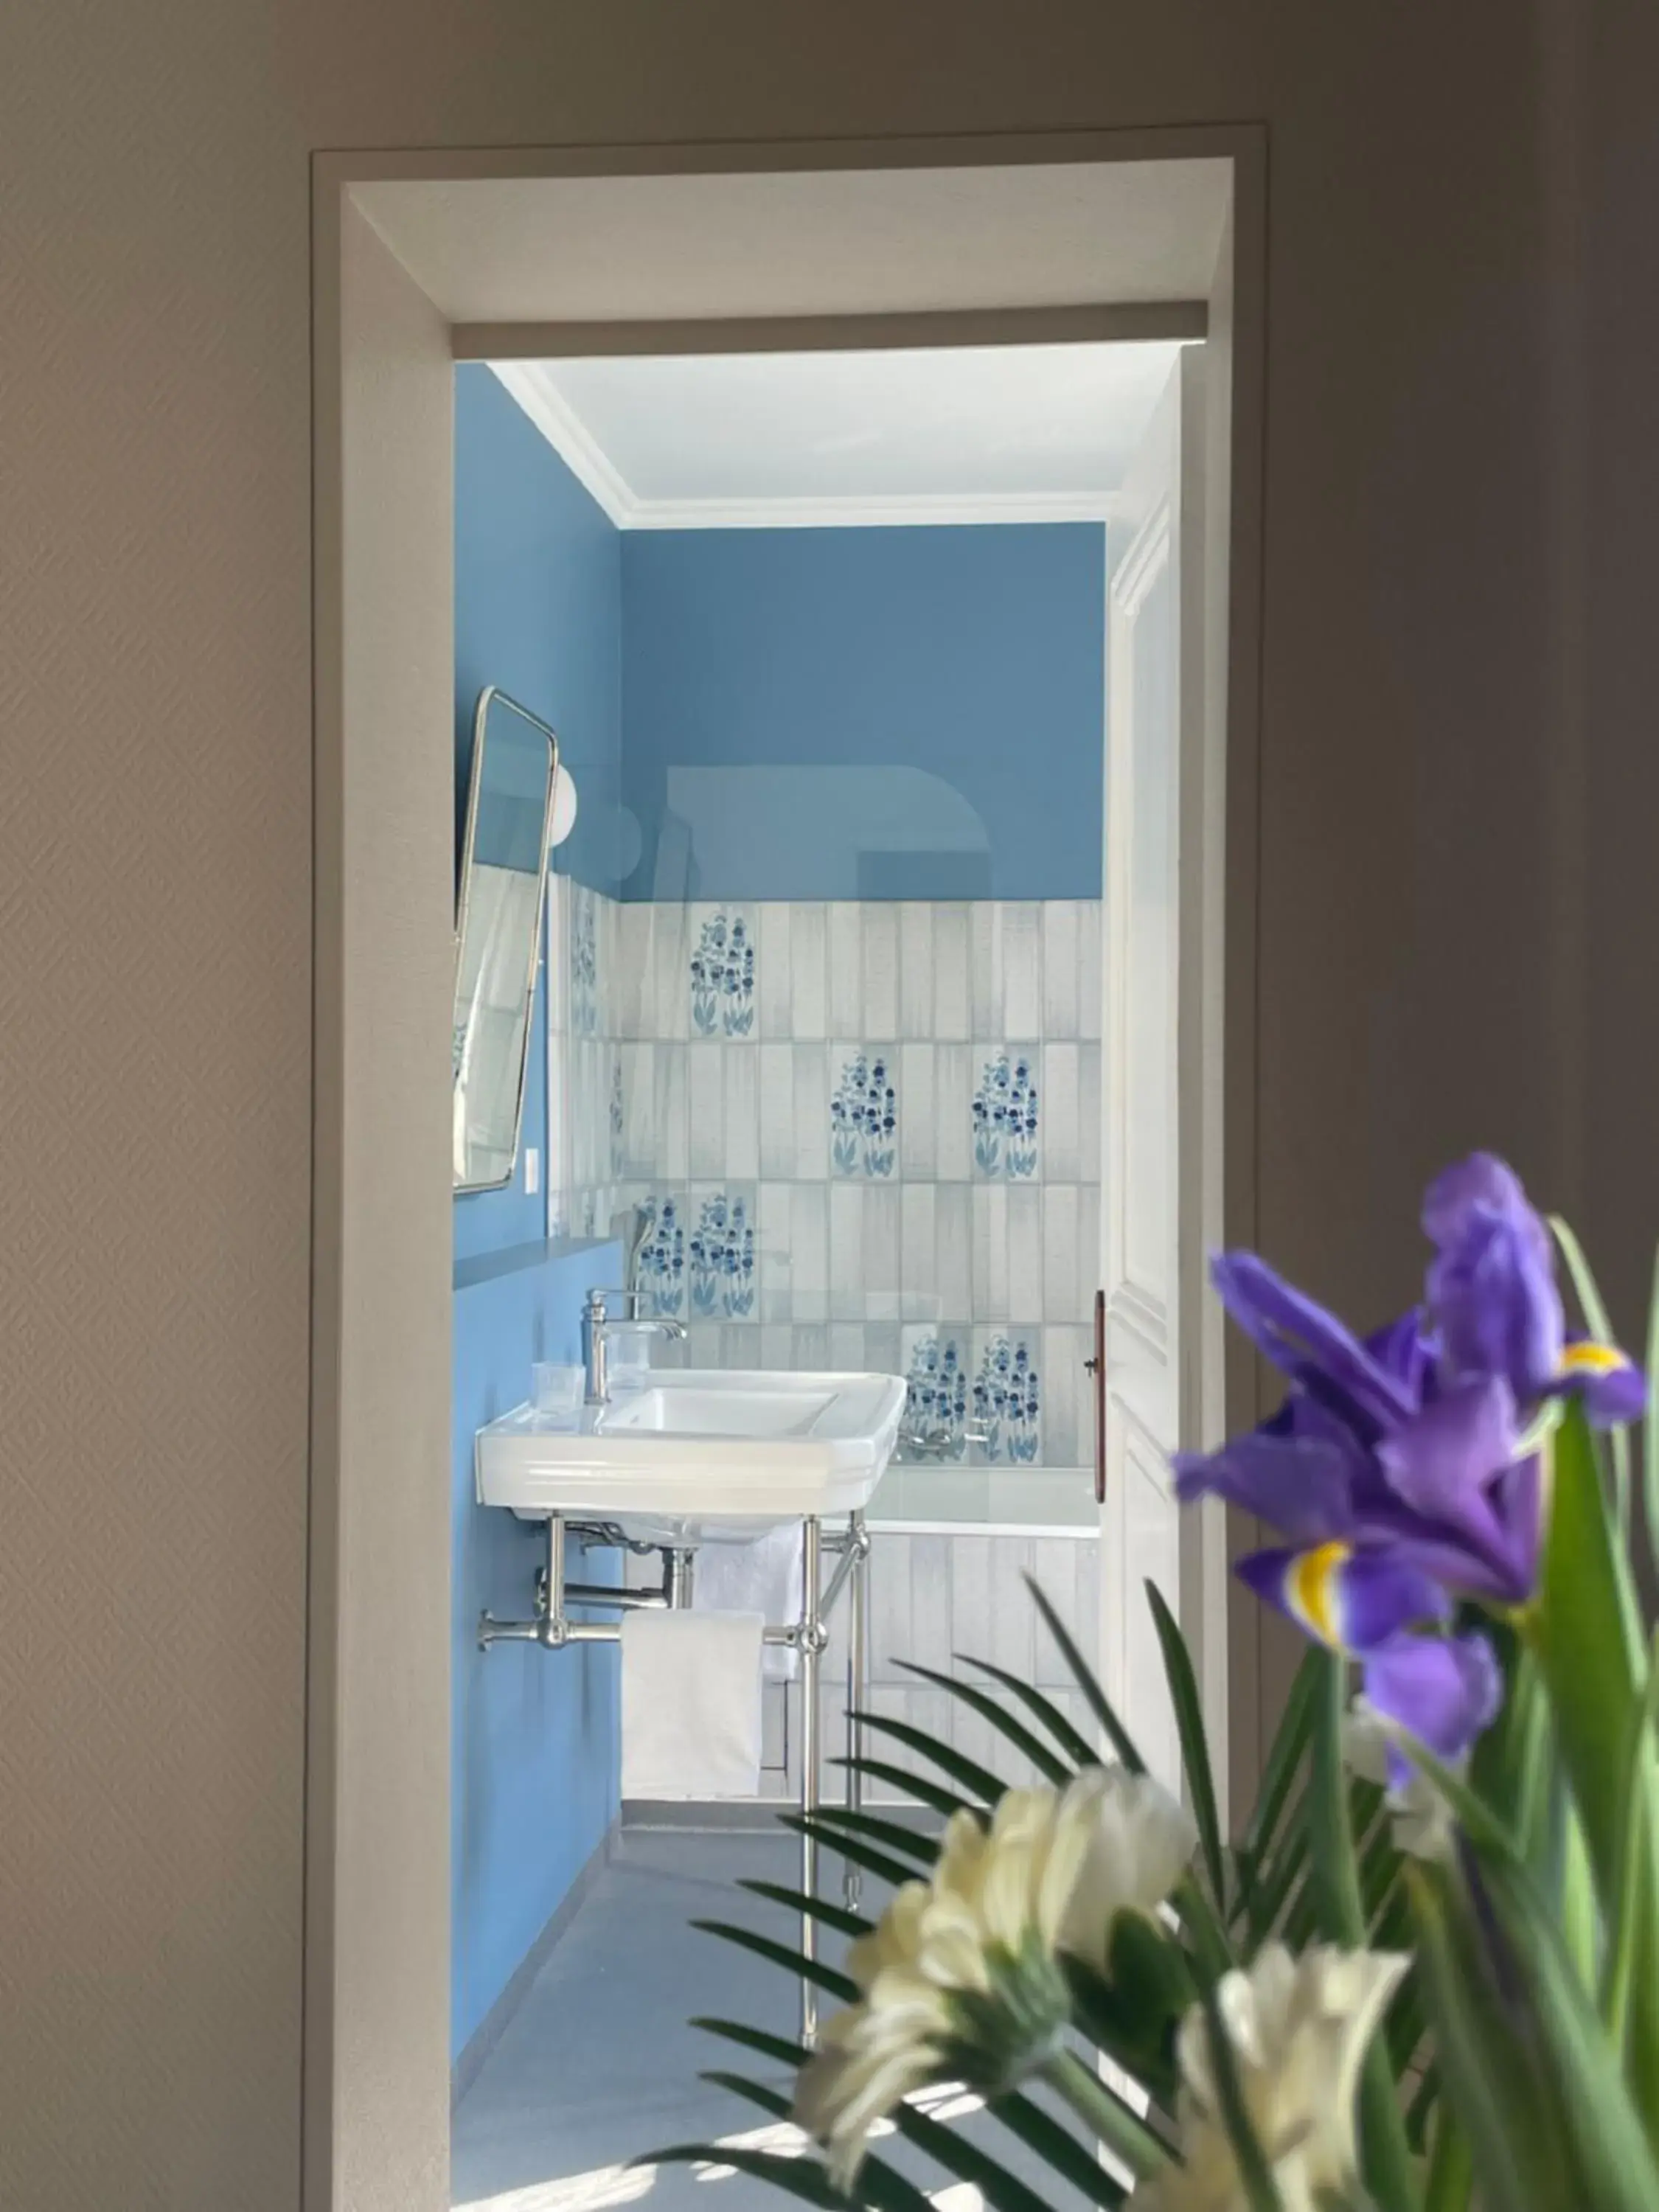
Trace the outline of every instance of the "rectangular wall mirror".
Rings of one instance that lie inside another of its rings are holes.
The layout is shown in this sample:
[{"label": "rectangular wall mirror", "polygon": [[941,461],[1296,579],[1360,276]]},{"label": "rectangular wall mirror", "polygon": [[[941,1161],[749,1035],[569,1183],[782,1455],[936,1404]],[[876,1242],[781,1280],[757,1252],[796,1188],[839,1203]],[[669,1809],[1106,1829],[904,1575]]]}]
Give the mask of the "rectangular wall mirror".
[{"label": "rectangular wall mirror", "polygon": [[453,1187],[458,1193],[501,1188],[513,1180],[517,1160],[558,756],[557,737],[546,723],[492,685],[478,697],[458,896],[457,977],[453,1032]]}]

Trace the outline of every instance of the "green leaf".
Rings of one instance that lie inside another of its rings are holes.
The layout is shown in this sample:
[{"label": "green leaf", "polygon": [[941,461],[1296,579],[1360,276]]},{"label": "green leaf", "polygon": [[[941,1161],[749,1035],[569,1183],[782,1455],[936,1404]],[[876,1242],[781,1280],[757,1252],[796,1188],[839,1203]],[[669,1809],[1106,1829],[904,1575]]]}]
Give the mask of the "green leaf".
[{"label": "green leaf", "polygon": [[809,1817],[824,1826],[891,1849],[925,1869],[932,1867],[938,1857],[938,1838],[907,1823],[857,1808],[821,1802]]},{"label": "green leaf", "polygon": [[1076,1771],[1101,1764],[1097,1748],[1090,1743],[1066,1715],[1042,1692],[1006,1669],[970,1655],[957,1654],[959,1662],[976,1668],[1011,1692],[1048,1731],[1062,1753],[1072,1760]]},{"label": "green leaf", "polygon": [[[977,2186],[994,2212],[1051,2212],[1046,2201],[979,2147],[944,2124],[906,2102],[896,2108],[891,2117],[899,2132],[948,2171]],[[812,2056],[801,2045],[740,2025],[712,2019],[697,2019],[692,2027],[724,2039],[798,2071]]]},{"label": "green leaf", "polygon": [[864,1916],[819,1897],[810,1897],[799,1892],[757,1878],[738,1881],[738,1888],[814,1919],[854,1940],[871,1931],[873,1924]]},{"label": "green leaf", "polygon": [[859,1994],[856,1985],[847,1975],[751,1929],[723,1923],[696,1919],[690,1923],[694,1929],[746,1950],[811,1984],[848,2005],[857,2001]]},{"label": "green leaf", "polygon": [[1185,1639],[1158,1587],[1148,1577],[1144,1584],[1158,1639],[1181,1744],[1183,1767],[1212,1897],[1218,1911],[1224,1913],[1227,1905],[1225,1868],[1216,1796],[1200,1695]]},{"label": "green leaf", "polygon": [[1469,2142],[1453,2115],[1442,2106],[1424,2192],[1423,2212],[1468,2212],[1474,2179]]},{"label": "green leaf", "polygon": [[1025,1581],[1037,1608],[1083,1695],[1123,1765],[1134,1773],[1146,1772],[1146,1763],[1110,1704],[1092,1668],[1088,1664],[1066,1626],[1033,1577],[1027,1574]]},{"label": "green leaf", "polygon": [[1243,1836],[1234,1852],[1239,1876],[1239,1895],[1235,1909],[1244,1909],[1252,1930],[1258,1925],[1251,1901],[1264,1861],[1272,1847],[1280,1816],[1285,1810],[1305,1753],[1312,1726],[1315,1695],[1319,1678],[1320,1652],[1310,1646],[1297,1669],[1267,1757],[1255,1803]]},{"label": "green leaf", "polygon": [[[1563,1218],[1551,1215],[1548,1223],[1566,1261],[1589,1334],[1599,1343],[1610,1346],[1617,1343],[1610,1319],[1587,1258],[1575,1233]],[[1624,1427],[1617,1426],[1609,1432],[1615,1518],[1622,1543],[1628,1543],[1631,1523],[1631,1476],[1629,1440]]]},{"label": "green leaf", "polygon": [[1072,1770],[991,1696],[956,1677],[915,1662],[899,1662],[902,1670],[937,1686],[984,1719],[1016,1749],[1023,1753],[1048,1782],[1060,1787],[1074,1778]]},{"label": "green leaf", "polygon": [[1406,2109],[1406,2126],[1408,2142],[1414,2152],[1420,2152],[1423,2147],[1429,2121],[1432,2118],[1439,2099],[1440,2088],[1437,2065],[1431,2060],[1425,2068]]},{"label": "green leaf", "polygon": [[1644,1425],[1644,1504],[1650,1555],[1656,1578],[1659,1578],[1659,1252],[1656,1252],[1650,1309],[1646,1351],[1647,1402]]},{"label": "green leaf", "polygon": [[[1060,1962],[1071,1995],[1073,2025],[1108,2058],[1139,2082],[1157,2106],[1171,2111],[1179,2081],[1169,2017],[1158,2011],[1157,2000],[1149,2009],[1143,1993],[1115,1978],[1109,1982],[1082,1960],[1063,1954]],[[1170,1947],[1182,1961],[1189,2003],[1196,1989],[1178,1947]]]},{"label": "green leaf", "polygon": [[1128,2192],[1098,2160],[1092,2147],[1081,2142],[1027,2095],[1017,2093],[996,2099],[989,2107],[999,2121],[1031,2149],[1035,2150],[1062,2179],[1068,2182],[1097,2205],[1112,2209],[1123,2205]]},{"label": "green leaf", "polygon": [[[1314,1723],[1310,1796],[1314,1892],[1323,1935],[1349,1950],[1364,1948],[1367,1932],[1350,1822],[1350,1792],[1340,1753],[1347,1685],[1347,1665],[1339,1654],[1328,1653]],[[1359,2100],[1363,2178],[1382,2212],[1413,2212],[1415,2199],[1409,2154],[1386,2045],[1375,2036],[1361,2067]]]},{"label": "green leaf", "polygon": [[[1310,1805],[1312,1793],[1310,1786],[1297,1800],[1287,1819],[1273,1856],[1264,1871],[1259,1871],[1247,1916],[1247,1953],[1251,1956],[1278,1921],[1308,1865],[1310,1844]],[[1316,1652],[1313,1656],[1322,1662],[1323,1655]]]},{"label": "green leaf", "polygon": [[726,2147],[705,2143],[685,2143],[673,2146],[630,2161],[636,2167],[659,2165],[689,2164],[729,2167],[764,2181],[824,2212],[845,2212],[849,2201],[833,2187],[823,2166],[813,2159],[757,2151],[736,2146]]},{"label": "green leaf", "polygon": [[1063,2051],[1043,2070],[1042,2079],[1064,2100],[1095,2136],[1139,2179],[1159,2171],[1170,2163],[1166,2152],[1144,2119],[1073,2051]]},{"label": "green leaf", "polygon": [[[1573,2204],[1559,2157],[1544,2130],[1548,2111],[1534,2094],[1535,2069],[1492,1988],[1487,1960],[1465,1941],[1453,1917],[1450,1883],[1443,1869],[1414,1865],[1407,1873],[1418,1933],[1417,1969],[1423,1983],[1446,2094],[1471,2149],[1484,2200],[1497,2212],[1547,2212]],[[1442,2128],[1449,2117],[1443,2103]]]},{"label": "green leaf", "polygon": [[836,1757],[829,1762],[831,1765],[882,1783],[947,1818],[958,1810],[982,1811],[982,1808],[951,1791],[934,1779],[861,1754],[856,1757]]},{"label": "green leaf", "polygon": [[844,1831],[835,1829],[809,1817],[793,1814],[778,1815],[779,1825],[799,1835],[810,1837],[846,1860],[896,1887],[921,1877],[917,1867],[899,1861]]},{"label": "green leaf", "polygon": [[862,1727],[890,1738],[927,1759],[952,1779],[963,1784],[988,1808],[994,1808],[1008,1787],[998,1776],[912,1724],[886,1716],[860,1711],[850,1716]]},{"label": "green leaf", "polygon": [[[1652,1911],[1659,1895],[1659,1809],[1656,1805],[1655,1723],[1659,1710],[1659,1634],[1650,1647],[1645,1694],[1633,1715],[1625,1781],[1626,1812],[1616,1906],[1607,1921],[1603,1968],[1601,2016],[1616,2046],[1623,2051],[1631,2039],[1638,1960],[1652,1942]],[[1638,2093],[1649,2087],[1639,2080],[1640,2053],[1632,2050]]]}]

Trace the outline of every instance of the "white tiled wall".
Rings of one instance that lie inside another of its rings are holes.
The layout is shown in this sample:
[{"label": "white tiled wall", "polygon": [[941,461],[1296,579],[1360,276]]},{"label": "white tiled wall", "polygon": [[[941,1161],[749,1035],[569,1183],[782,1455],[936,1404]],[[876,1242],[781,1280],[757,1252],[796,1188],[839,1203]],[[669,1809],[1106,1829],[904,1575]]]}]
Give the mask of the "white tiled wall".
[{"label": "white tiled wall", "polygon": [[556,1228],[603,1231],[617,1205],[644,1206],[654,1223],[644,1279],[658,1307],[688,1323],[691,1360],[725,1356],[752,1362],[914,1367],[947,1351],[963,1384],[962,1457],[1075,1468],[1089,1457],[1085,1358],[1099,1261],[1101,916],[1097,901],[622,905],[559,884],[550,1094],[565,1103],[550,1216]]}]

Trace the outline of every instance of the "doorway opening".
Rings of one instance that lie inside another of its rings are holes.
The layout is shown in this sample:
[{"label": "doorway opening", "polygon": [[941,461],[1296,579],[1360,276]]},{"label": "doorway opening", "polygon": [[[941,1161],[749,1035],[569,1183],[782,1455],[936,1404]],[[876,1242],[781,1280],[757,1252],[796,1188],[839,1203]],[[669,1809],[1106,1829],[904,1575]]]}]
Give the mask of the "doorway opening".
[{"label": "doorway opening", "polygon": [[[1155,1452],[1220,1426],[1218,1348],[1184,1320],[1205,1247],[1244,1228],[1248,1178],[1220,1176],[1245,1049],[1222,1017],[1248,969],[1246,871],[1233,866],[1218,762],[1239,762],[1237,516],[1253,514],[1253,429],[1239,439],[1238,153],[1070,162],[1054,156],[827,167],[757,161],[699,174],[321,179],[319,241],[342,282],[319,325],[319,1555],[314,1564],[312,1848],[317,1878],[307,2027],[308,2187],[334,2203],[392,2094],[355,2063],[350,2025],[398,1992],[400,2135],[426,2146],[416,2183],[438,2203],[437,2045],[477,2083],[556,1936],[576,1961],[569,1903],[593,1875],[617,1799],[614,1653],[465,1650],[479,1581],[534,1575],[522,1534],[455,1483],[477,1430],[515,1401],[501,1365],[573,1358],[580,1292],[604,1275],[698,1334],[696,1366],[895,1371],[925,1411],[889,1477],[890,1584],[917,1627],[916,1590],[950,1588],[960,1540],[966,1584],[1025,1544],[1063,1547],[1080,1630],[1129,1704],[1139,1662],[1117,1626],[1146,1505],[1102,1526],[1093,1493],[1097,1401],[1080,1377],[1096,1286],[1166,1394],[1121,1403]],[[452,702],[493,682],[559,729],[580,825],[555,874],[524,1131],[508,1186],[449,1201],[447,1097],[404,1108],[449,1028],[453,954],[435,926],[456,817]],[[615,618],[566,568],[570,628],[531,623],[542,672],[477,662],[477,605],[499,618],[527,563],[506,526],[468,606],[470,450],[536,439],[617,536]],[[1043,738],[1066,714],[985,696],[985,668],[938,715],[955,756],[871,731],[870,697],[919,699],[915,666],[874,658],[946,606],[945,657],[1035,648],[1024,682],[1062,680],[1072,593],[1094,634],[1092,783],[1042,785]],[[1103,1146],[1088,1060],[1113,1033],[1101,794],[1112,782],[1109,702],[1144,737],[1119,823],[1134,944],[1158,921],[1158,957],[1124,975],[1115,1109],[1135,1145]],[[1076,474],[1057,427],[1087,369],[1141,377],[1117,461],[1137,489],[1030,481],[1036,451]],[[457,2202],[510,2204],[647,2146],[574,2141],[555,2173],[476,2160]],[[1225,1534],[1210,1524],[1156,1562],[1189,1621],[1224,1620]],[[1146,447],[1173,385],[1191,437],[1209,429],[1203,504],[1179,471],[1148,495]],[[1162,589],[1176,592],[1188,727],[1150,670]],[[1249,1685],[1216,1634],[1199,1644],[1212,1718],[1245,1710]],[[517,1788],[534,1766],[572,1815],[562,1834],[511,1788],[487,1804],[490,1753]],[[788,1685],[772,1699],[774,1790],[799,1778]],[[429,1366],[450,1318],[483,1396]],[[395,1534],[374,1522],[386,1456],[402,1456]],[[457,1868],[455,2012],[434,2012],[450,1980],[449,1863]],[[377,1606],[401,1622],[395,1670],[373,1644]],[[982,435],[989,390],[1026,437]],[[950,555],[951,580],[902,573],[921,550]],[[430,1817],[448,1734],[453,1817]],[[791,519],[762,514],[794,458]],[[827,666],[876,685],[837,707]],[[1106,270],[1098,188],[1121,196]],[[1069,845],[1093,850],[1094,882],[1066,875]],[[969,736],[976,705],[1003,727],[1000,746]],[[1144,1201],[1112,1215],[1112,1166]],[[1019,540],[1036,580],[993,569]],[[615,761],[595,739],[614,683]],[[811,680],[779,690],[787,641]],[[1130,1462],[1107,1484],[1109,1516],[1138,1473]]]}]

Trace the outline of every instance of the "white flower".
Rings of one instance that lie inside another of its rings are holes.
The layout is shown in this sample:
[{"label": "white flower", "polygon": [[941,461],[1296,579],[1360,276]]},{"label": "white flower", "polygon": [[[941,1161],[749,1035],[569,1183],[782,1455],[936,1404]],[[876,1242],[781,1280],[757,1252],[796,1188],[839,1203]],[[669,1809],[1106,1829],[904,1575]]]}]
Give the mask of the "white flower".
[{"label": "white flower", "polygon": [[[1425,1861],[1449,1856],[1456,1833],[1455,1821],[1443,1795],[1422,1772],[1414,1769],[1403,1784],[1391,1779],[1388,1754],[1393,1746],[1410,1742],[1379,1713],[1362,1694],[1355,1697],[1343,1723],[1342,1747],[1345,1763],[1361,1779],[1385,1784],[1394,1841],[1402,1854]],[[1464,1762],[1456,1762],[1454,1771],[1461,1771]]]},{"label": "white flower", "polygon": [[1087,1845],[1058,1937],[1060,1948],[1100,1971],[1105,1970],[1112,1926],[1121,1911],[1129,1910],[1152,1917],[1173,1892],[1188,1868],[1198,1842],[1195,1824],[1189,1812],[1157,1781],[1116,1765],[1087,1770],[1066,1791],[1072,1813],[1087,1829]]},{"label": "white flower", "polygon": [[1153,1912],[1177,1881],[1194,1844],[1191,1820],[1158,1784],[1115,1770],[1091,1769],[1066,1787],[1009,1790],[998,1803],[988,1832],[973,1814],[959,1811],[948,1823],[931,1882],[911,1881],[896,1891],[878,1927],[851,1947],[847,1965],[860,2000],[831,2021],[796,2087],[795,2118],[826,2147],[830,2176],[845,2190],[856,2172],[872,2124],[910,2094],[947,2073],[991,2090],[1007,2087],[1050,2057],[1070,2014],[1066,1988],[1054,1960],[1060,1948],[1099,1963],[1114,1917],[1124,1908]]},{"label": "white flower", "polygon": [[[1357,2173],[1353,2112],[1359,2071],[1368,2045],[1410,1961],[1404,1955],[1315,1948],[1297,1958],[1277,1942],[1265,1946],[1247,1972],[1234,1970],[1218,1984],[1217,2004],[1235,2062],[1243,2100],[1285,2212],[1316,2212],[1323,2198],[1348,2191]],[[1182,2083],[1177,2106],[1182,2162],[1141,2182],[1129,2201],[1130,2212],[1248,2212],[1248,2202],[1215,2092],[1206,2014],[1195,2007],[1182,2023],[1177,2045]]]}]

